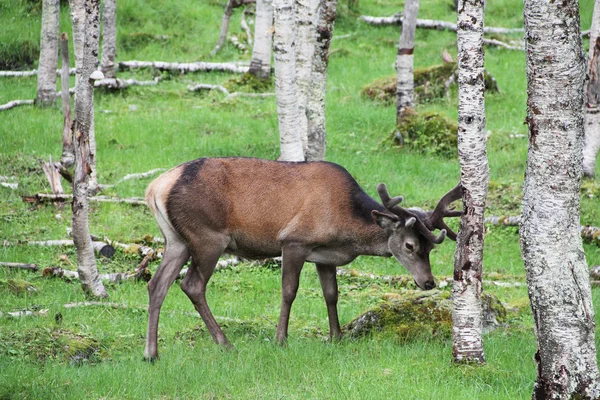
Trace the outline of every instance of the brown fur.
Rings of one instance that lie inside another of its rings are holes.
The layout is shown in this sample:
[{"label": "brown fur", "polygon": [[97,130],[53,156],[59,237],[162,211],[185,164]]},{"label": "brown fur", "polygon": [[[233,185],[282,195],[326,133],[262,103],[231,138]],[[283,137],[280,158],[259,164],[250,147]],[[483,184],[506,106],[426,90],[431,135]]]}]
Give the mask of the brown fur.
[{"label": "brown fur", "polygon": [[146,200],[166,240],[165,254],[161,265],[148,285],[150,301],[148,331],[145,355],[148,360],[157,358],[157,331],[160,309],[167,291],[185,262],[191,257],[191,264],[181,286],[200,314],[216,343],[226,345],[230,344],[210,311],[205,296],[206,286],[221,254],[228,252],[249,258],[282,255],[282,303],[276,338],[280,343],[286,340],[291,306],[298,288],[300,272],[306,260],[316,264],[328,311],[331,338],[341,337],[341,331],[337,313],[337,297],[336,266],[347,264],[360,255],[394,256],[408,269],[419,286],[429,289],[435,286],[429,263],[429,253],[434,245],[413,227],[416,217],[409,213],[394,213],[367,195],[347,171],[338,165],[326,162],[294,163],[245,158],[204,158],[185,163],[168,171],[151,183],[146,193]]}]

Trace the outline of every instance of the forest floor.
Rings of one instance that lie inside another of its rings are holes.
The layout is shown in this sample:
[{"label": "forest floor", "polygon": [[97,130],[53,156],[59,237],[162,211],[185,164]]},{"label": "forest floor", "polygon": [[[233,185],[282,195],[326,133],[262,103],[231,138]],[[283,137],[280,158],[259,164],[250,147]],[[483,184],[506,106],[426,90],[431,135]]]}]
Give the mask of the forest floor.
[{"label": "forest floor", "polygon": [[[536,348],[517,227],[488,226],[485,237],[484,290],[497,295],[509,312],[504,324],[485,334],[486,366],[453,366],[448,334],[425,333],[402,338],[392,332],[329,343],[327,315],[315,268],[308,263],[302,273],[299,293],[292,309],[289,344],[282,348],[273,343],[280,302],[280,269],[275,265],[240,264],[217,271],[208,285],[208,302],[236,350],[225,351],[216,346],[177,281],[165,300],[159,328],[159,361],[153,364],[142,362],[147,320],[147,284],[131,281],[107,285],[111,304],[65,307],[86,300],[79,283],[41,277],[41,273],[0,269],[0,399],[100,398],[303,399],[530,399],[535,372],[533,357]],[[203,156],[248,156],[275,159],[279,150],[275,99],[238,97],[226,100],[221,92],[193,93],[186,86],[196,83],[225,84],[240,77],[222,73],[178,75],[147,70],[121,71],[118,76],[146,80],[161,76],[159,85],[115,91],[97,90],[95,98],[98,175],[101,184],[114,184],[128,174],[169,167]],[[456,154],[437,153],[430,148],[400,147],[393,142],[395,115],[394,104],[384,100],[373,101],[361,92],[374,82],[392,76],[400,27],[373,27],[359,20],[360,15],[388,16],[400,11],[400,3],[390,0],[362,0],[352,7],[340,2],[330,59],[327,93],[327,160],[343,165],[375,199],[377,183],[386,182],[392,195],[404,195],[406,205],[430,208],[460,179]],[[66,238],[71,221],[70,205],[24,203],[21,196],[51,192],[40,162],[60,158],[63,116],[59,105],[45,109],[24,106],[0,113],[0,175],[19,188],[0,187],[0,240],[9,242]],[[225,0],[118,0],[118,61],[249,61],[250,55],[229,43],[212,60],[208,56],[217,40]],[[525,55],[523,51],[486,47],[486,69],[496,78],[500,92],[485,94],[491,180],[486,215],[519,216],[527,151]],[[340,319],[343,325],[389,298],[414,292],[415,287],[391,283],[377,276],[408,276],[404,268],[391,259],[361,257],[345,268],[356,272],[340,278]],[[28,0],[0,0],[0,59],[3,69],[31,69],[36,68],[42,3]],[[161,235],[146,206],[92,202],[90,228],[92,234],[125,243],[146,243],[143,238]],[[22,245],[0,247],[0,260],[77,269],[73,247],[37,247]],[[423,68],[441,64],[444,49],[456,57],[456,38],[453,32],[416,30],[415,67]],[[523,27],[521,0],[501,0],[487,3],[486,25],[512,28]],[[581,223],[600,227],[600,181],[584,181],[581,197]],[[36,78],[0,78],[0,103],[35,97]],[[457,117],[456,86],[445,96],[424,96],[418,111],[441,114],[454,121]],[[452,275],[454,243],[448,239],[431,253],[432,269],[439,283]],[[97,259],[100,273],[132,271],[142,259],[139,254],[118,249],[113,259]],[[456,21],[451,0],[437,0],[421,4],[420,18]],[[124,181],[102,193],[109,196],[141,197],[151,178]],[[583,243],[589,266],[600,265],[600,247],[595,243]],[[582,29],[589,29],[593,3],[581,2]],[[234,11],[229,34],[244,38],[239,22],[242,10]],[[61,12],[61,30],[71,32],[66,1]],[[600,310],[600,288],[592,289],[597,321]],[[33,315],[14,317],[6,313],[30,310]],[[519,42],[521,34],[493,38]],[[149,268],[153,273],[160,262],[152,261]],[[365,278],[361,273],[373,273],[376,279]],[[509,288],[492,283],[509,282]]]}]

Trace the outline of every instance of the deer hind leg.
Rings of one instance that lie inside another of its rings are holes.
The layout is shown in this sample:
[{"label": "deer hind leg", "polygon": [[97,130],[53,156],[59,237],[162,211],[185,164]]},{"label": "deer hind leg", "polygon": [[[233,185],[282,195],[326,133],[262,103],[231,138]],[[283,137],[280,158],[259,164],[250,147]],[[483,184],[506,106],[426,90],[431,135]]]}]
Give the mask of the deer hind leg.
[{"label": "deer hind leg", "polygon": [[207,249],[202,252],[193,251],[192,256],[192,263],[186,275],[181,284],[181,288],[191,301],[203,320],[212,336],[215,343],[228,347],[232,346],[231,345],[215,319],[207,303],[205,295],[207,284],[214,271],[216,265],[226,246],[226,245],[215,243],[211,245],[206,242],[202,242],[202,248]]},{"label": "deer hind leg", "polygon": [[287,245],[282,248],[282,299],[280,315],[275,340],[282,345],[287,341],[289,320],[292,304],[295,299],[299,285],[299,280],[301,271],[308,252],[304,247],[297,245]]},{"label": "deer hind leg", "polygon": [[166,249],[161,263],[157,271],[148,284],[149,300],[149,307],[148,311],[149,315],[146,346],[144,354],[144,358],[148,361],[153,361],[158,358],[157,343],[157,334],[159,317],[162,304],[169,288],[177,277],[183,266],[189,258],[189,253],[187,245],[180,239],[175,236],[172,236],[167,239]]},{"label": "deer hind leg", "polygon": [[318,274],[326,303],[328,315],[330,331],[330,337],[332,340],[341,338],[342,336],[337,310],[338,294],[338,289],[336,271],[335,265],[316,264]]}]

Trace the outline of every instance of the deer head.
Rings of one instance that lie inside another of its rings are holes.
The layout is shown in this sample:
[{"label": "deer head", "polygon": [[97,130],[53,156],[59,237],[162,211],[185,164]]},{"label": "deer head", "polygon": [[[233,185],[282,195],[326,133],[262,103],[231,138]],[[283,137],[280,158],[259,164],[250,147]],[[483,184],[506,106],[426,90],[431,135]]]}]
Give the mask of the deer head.
[{"label": "deer head", "polygon": [[[372,215],[378,225],[389,232],[388,247],[393,256],[410,272],[418,286],[426,290],[434,288],[435,284],[431,270],[429,255],[435,244],[441,244],[447,235],[452,240],[456,240],[456,234],[448,227],[442,218],[460,216],[462,212],[450,207],[451,202],[462,198],[462,188],[460,184],[443,196],[433,211],[428,212],[415,208],[408,209],[398,206],[403,200],[403,196],[390,197],[385,184],[381,183],[377,187],[378,193],[387,212],[372,211]],[[433,234],[435,229],[440,229],[439,235]]]}]

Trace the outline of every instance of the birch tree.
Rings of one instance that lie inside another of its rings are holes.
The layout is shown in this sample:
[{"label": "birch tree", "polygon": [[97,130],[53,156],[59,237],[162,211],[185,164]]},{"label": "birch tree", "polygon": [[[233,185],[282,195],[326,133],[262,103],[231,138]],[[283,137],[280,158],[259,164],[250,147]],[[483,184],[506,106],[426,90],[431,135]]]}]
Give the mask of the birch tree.
[{"label": "birch tree", "polygon": [[287,161],[304,161],[304,156],[301,135],[298,126],[298,109],[296,75],[295,34],[295,13],[294,0],[274,0],[274,25],[275,29],[274,40],[275,80],[280,138],[280,160]]},{"label": "birch tree", "polygon": [[403,20],[396,61],[397,75],[396,102],[396,114],[397,124],[400,123],[406,110],[414,107],[414,39],[419,6],[419,0],[406,0],[405,4]]},{"label": "birch tree", "polygon": [[60,40],[61,58],[61,87],[62,107],[64,120],[63,127],[63,148],[61,158],[61,162],[66,168],[73,166],[74,162],[74,152],[73,145],[72,124],[73,120],[71,108],[71,102],[69,89],[70,81],[69,77],[70,75],[70,62],[68,44],[68,37],[67,33],[62,33]]},{"label": "birch tree", "polygon": [[489,171],[486,151],[484,90],[483,7],[483,0],[459,0],[457,32],[458,56],[458,147],[463,193],[464,212],[461,218],[454,262],[454,278],[452,294],[453,304],[453,354],[455,362],[484,362],[482,311],[481,303],[482,281],[482,267],[484,236],[484,213],[489,177]]},{"label": "birch tree", "polygon": [[[72,23],[72,31],[74,54],[76,70],[76,87],[82,78],[83,66],[82,68],[85,37],[86,31],[86,0],[69,0]],[[91,171],[89,181],[89,190],[92,194],[97,192],[99,188],[97,181],[96,160],[96,146],[95,135],[94,114],[91,113],[88,133],[89,153],[89,167]],[[97,41],[95,52],[98,57],[98,43]],[[76,89],[75,98],[76,102],[78,94]]]},{"label": "birch tree", "polygon": [[588,80],[585,95],[585,137],[583,153],[583,171],[585,176],[594,177],[597,155],[600,148],[600,42],[600,0],[596,0],[594,8],[590,33],[589,59],[588,66]]},{"label": "birch tree", "polygon": [[272,0],[256,0],[255,37],[251,61],[249,69],[249,73],[260,79],[268,79],[271,74],[271,52],[273,32],[272,30],[273,24],[273,9]]},{"label": "birch tree", "polygon": [[580,190],[582,171],[582,153],[584,126],[583,104],[585,61],[580,34],[579,8],[577,0],[565,0],[561,2],[549,2],[545,0],[524,0],[524,12],[528,92],[527,120],[529,131],[529,144],[520,232],[522,253],[525,265],[528,289],[537,339],[537,376],[533,390],[533,399],[596,399],[600,397],[600,384],[594,339],[595,323],[588,269],[580,235]]},{"label": "birch tree", "polygon": [[307,139],[306,157],[307,161],[311,161],[324,160],[326,149],[326,129],[325,106],[327,73],[329,56],[329,51],[335,23],[337,0],[320,0],[316,30],[316,41],[312,63],[312,68],[309,91],[306,108],[307,124],[308,135]]},{"label": "birch tree", "polygon": [[317,8],[319,4],[319,0],[296,0],[296,28],[297,33],[296,40],[296,74],[297,88],[298,110],[298,128],[301,134],[303,147],[303,151],[306,152],[308,144],[308,122],[306,113],[306,109],[310,87],[311,76],[315,46],[316,33],[315,28],[315,17],[317,13]]},{"label": "birch tree", "polygon": [[79,15],[83,15],[82,27],[84,33],[82,51],[80,55],[81,64],[77,66],[78,81],[76,85],[75,108],[74,141],[75,157],[75,172],[73,181],[72,224],[72,230],[73,240],[76,247],[79,278],[86,293],[94,297],[107,297],[106,291],[99,277],[95,262],[93,247],[89,231],[89,204],[88,199],[91,169],[92,155],[90,151],[90,131],[93,127],[93,79],[102,78],[102,72],[96,71],[98,64],[99,26],[99,0],[83,0],[83,10],[72,10]]},{"label": "birch tree", "polygon": [[101,70],[103,73],[105,78],[116,78],[115,69],[116,43],[116,0],[104,0],[103,11],[102,48],[102,53]]},{"label": "birch tree", "polygon": [[54,105],[56,100],[56,72],[58,64],[59,19],[60,9],[59,0],[43,0],[42,5],[42,24],[40,46],[40,53],[38,71],[38,83],[35,104],[41,106],[47,106]]}]

